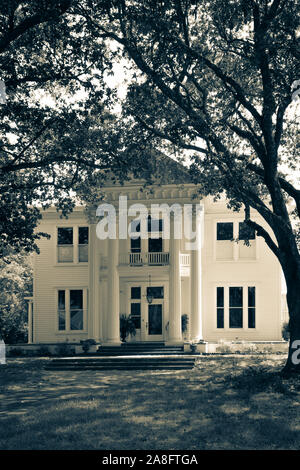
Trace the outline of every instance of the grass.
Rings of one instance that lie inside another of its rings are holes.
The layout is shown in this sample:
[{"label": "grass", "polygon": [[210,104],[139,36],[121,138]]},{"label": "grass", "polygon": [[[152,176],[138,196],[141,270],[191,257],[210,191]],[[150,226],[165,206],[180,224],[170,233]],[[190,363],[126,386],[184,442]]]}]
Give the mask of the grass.
[{"label": "grass", "polygon": [[267,355],[263,356],[200,356],[194,371],[129,371],[97,372],[93,371],[63,372],[52,372],[43,370],[47,359],[9,359],[7,366],[0,366],[0,450],[49,449],[53,450],[86,449],[196,450],[209,449],[298,449],[300,444],[300,378],[285,379],[278,374],[284,363],[283,356]]}]

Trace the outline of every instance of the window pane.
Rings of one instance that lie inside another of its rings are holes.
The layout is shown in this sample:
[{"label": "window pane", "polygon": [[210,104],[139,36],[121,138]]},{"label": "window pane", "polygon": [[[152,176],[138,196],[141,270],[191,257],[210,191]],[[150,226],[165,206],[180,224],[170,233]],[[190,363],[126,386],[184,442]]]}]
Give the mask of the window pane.
[{"label": "window pane", "polygon": [[131,221],[130,225],[130,229],[131,233],[138,232],[140,232],[141,228],[141,224],[140,220],[135,220]]},{"label": "window pane", "polygon": [[79,227],[78,232],[78,242],[80,245],[84,245],[88,244],[89,236],[89,228],[87,227]]},{"label": "window pane", "polygon": [[134,316],[140,316],[141,314],[141,304],[139,303],[131,303],[131,315]]},{"label": "window pane", "polygon": [[248,287],[248,307],[255,307],[255,287]]},{"label": "window pane", "polygon": [[160,299],[164,298],[164,288],[162,287],[147,287],[147,296],[150,295],[155,299]]},{"label": "window pane", "polygon": [[255,308],[251,308],[253,307],[249,308],[248,309],[248,328],[255,328]]},{"label": "window pane", "polygon": [[163,231],[163,219],[151,219],[150,215],[148,218],[148,232],[159,232]]},{"label": "window pane", "polygon": [[141,327],[141,304],[139,303],[132,303],[131,306],[131,318],[134,324],[136,329],[140,329]]},{"label": "window pane", "polygon": [[243,309],[241,308],[230,308],[229,311],[229,327],[232,328],[242,328],[243,326]]},{"label": "window pane", "polygon": [[141,240],[140,238],[134,239],[131,238],[131,252],[133,253],[137,253],[141,252]]},{"label": "window pane", "polygon": [[141,287],[131,287],[131,299],[141,299]]},{"label": "window pane", "polygon": [[81,290],[70,290],[70,309],[82,309],[83,307],[83,291]]},{"label": "window pane", "polygon": [[59,310],[58,313],[58,329],[61,330],[65,330],[66,328],[66,315],[65,311],[61,310]]},{"label": "window pane", "polygon": [[248,240],[255,239],[255,231],[254,229],[249,227],[245,222],[240,222],[239,225],[239,240]]},{"label": "window pane", "polygon": [[162,251],[162,238],[155,239],[149,238],[148,243],[148,251],[151,253],[161,253]]},{"label": "window pane", "polygon": [[224,308],[217,308],[217,328],[224,328]]},{"label": "window pane", "polygon": [[70,312],[70,329],[73,330],[83,330],[83,310],[77,309],[71,309]]},{"label": "window pane", "polygon": [[61,310],[65,310],[65,291],[63,290],[59,290],[58,293],[58,309]]},{"label": "window pane", "polygon": [[232,240],[233,238],[233,223],[229,222],[223,222],[221,223],[217,223],[217,240]]},{"label": "window pane", "polygon": [[241,287],[230,287],[229,290],[229,306],[232,307],[242,307],[243,305],[243,288]]},{"label": "window pane", "polygon": [[73,228],[71,227],[67,227],[69,228],[58,228],[58,245],[72,245],[73,243]]},{"label": "window pane", "polygon": [[224,307],[224,288],[222,287],[217,287],[217,307]]},{"label": "window pane", "polygon": [[73,245],[66,246],[60,245],[57,247],[58,251],[57,250],[58,258],[58,262],[73,262]]},{"label": "window pane", "polygon": [[86,244],[87,245],[82,245],[78,246],[78,261],[81,262],[88,262],[88,245]]}]

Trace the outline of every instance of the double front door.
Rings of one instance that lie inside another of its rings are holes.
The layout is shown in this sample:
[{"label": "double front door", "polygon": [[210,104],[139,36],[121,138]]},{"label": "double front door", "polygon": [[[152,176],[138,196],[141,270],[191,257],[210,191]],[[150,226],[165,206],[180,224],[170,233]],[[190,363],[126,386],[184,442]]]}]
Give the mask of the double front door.
[{"label": "double front door", "polygon": [[159,286],[131,285],[129,289],[130,301],[130,314],[136,328],[136,334],[134,338],[137,341],[164,341],[164,286]]}]

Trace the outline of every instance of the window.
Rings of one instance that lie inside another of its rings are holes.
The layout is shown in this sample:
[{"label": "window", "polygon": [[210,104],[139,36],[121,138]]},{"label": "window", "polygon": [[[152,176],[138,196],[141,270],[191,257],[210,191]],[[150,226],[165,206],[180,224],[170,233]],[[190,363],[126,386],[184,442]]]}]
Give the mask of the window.
[{"label": "window", "polygon": [[141,238],[131,238],[130,241],[130,245],[131,253],[140,253],[141,251]]},{"label": "window", "polygon": [[243,287],[230,287],[229,290],[229,328],[243,328]]},{"label": "window", "polygon": [[148,252],[151,253],[161,253],[163,250],[163,246],[162,239],[161,237],[159,238],[149,238],[148,241]]},{"label": "window", "polygon": [[217,240],[232,240],[233,238],[233,223],[231,222],[220,222],[218,223],[217,224]]},{"label": "window", "polygon": [[217,287],[217,328],[224,328],[224,287]]},{"label": "window", "polygon": [[163,219],[152,219],[151,216],[148,216],[148,232],[162,232],[163,230]]},{"label": "window", "polygon": [[57,232],[57,259],[58,263],[75,263],[88,262],[88,254],[89,232],[89,227],[58,227]]},{"label": "window", "polygon": [[255,294],[255,287],[248,287],[248,328],[255,328],[255,307],[256,303]]},{"label": "window", "polygon": [[225,287],[221,286],[216,288],[216,324],[217,328],[230,328],[234,329],[241,328],[256,328],[256,288],[252,286]]},{"label": "window", "polygon": [[58,252],[57,250],[58,258],[58,262],[73,262],[73,228],[71,227],[67,227],[65,228],[58,228],[57,231],[57,236]]},{"label": "window", "polygon": [[131,287],[131,308],[130,315],[136,329],[140,329],[141,327],[141,305],[140,301],[141,297],[141,287]]},{"label": "window", "polygon": [[150,296],[154,299],[163,299],[164,297],[164,288],[162,287],[158,287],[155,286],[151,287],[147,287],[147,297]]},{"label": "window", "polygon": [[58,290],[58,331],[80,331],[84,330],[84,325],[86,313],[87,297],[87,293],[86,289],[66,289],[62,290]]},{"label": "window", "polygon": [[255,239],[255,230],[247,225],[245,222],[240,222],[239,225],[239,240],[251,240]]},{"label": "window", "polygon": [[87,227],[79,227],[78,232],[78,261],[81,262],[88,262],[88,250],[89,232],[89,228]]}]

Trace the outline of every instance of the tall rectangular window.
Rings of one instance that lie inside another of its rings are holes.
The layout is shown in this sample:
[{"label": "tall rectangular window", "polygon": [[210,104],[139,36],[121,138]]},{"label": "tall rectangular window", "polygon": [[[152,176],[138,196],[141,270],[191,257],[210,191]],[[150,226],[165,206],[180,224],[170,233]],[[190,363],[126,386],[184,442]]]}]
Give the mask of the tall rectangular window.
[{"label": "tall rectangular window", "polygon": [[65,330],[66,328],[66,314],[65,295],[65,290],[59,290],[58,293],[58,329],[61,330]]},{"label": "tall rectangular window", "polygon": [[141,327],[141,302],[140,304],[141,296],[141,287],[131,287],[131,300],[132,298],[130,315],[136,329],[140,329]]},{"label": "tall rectangular window", "polygon": [[57,248],[58,262],[73,262],[73,228],[71,227],[59,227],[57,230]]},{"label": "tall rectangular window", "polygon": [[224,287],[217,287],[217,328],[224,328]]},{"label": "tall rectangular window", "polygon": [[86,309],[87,301],[87,289],[64,289],[58,290],[58,331],[80,331],[84,330],[84,317]]},{"label": "tall rectangular window", "polygon": [[248,287],[248,328],[255,328],[255,320],[256,300],[256,296],[255,287]]},{"label": "tall rectangular window", "polygon": [[81,262],[88,262],[88,253],[89,233],[89,228],[87,227],[79,227],[78,230],[78,261]]},{"label": "tall rectangular window", "polygon": [[81,290],[70,290],[70,329],[73,330],[83,330],[83,291]]},{"label": "tall rectangular window", "polygon": [[243,328],[243,287],[229,287],[229,328]]}]

